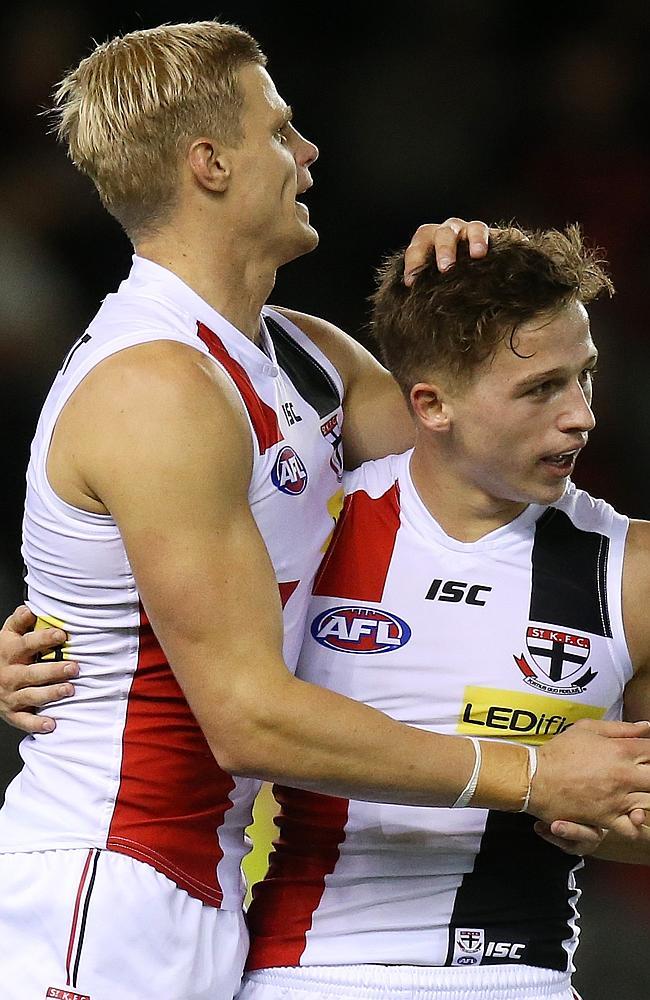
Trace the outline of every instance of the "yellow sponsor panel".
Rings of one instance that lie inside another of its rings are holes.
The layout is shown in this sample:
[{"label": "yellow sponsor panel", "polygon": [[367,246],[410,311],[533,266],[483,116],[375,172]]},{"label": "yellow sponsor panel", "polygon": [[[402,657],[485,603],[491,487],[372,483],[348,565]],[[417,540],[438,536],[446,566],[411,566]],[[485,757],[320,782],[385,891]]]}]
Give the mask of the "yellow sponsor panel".
[{"label": "yellow sponsor panel", "polygon": [[344,503],[344,493],[342,489],[331,496],[327,503],[327,509],[334,522],[332,530],[321,548],[323,553],[327,550]]},{"label": "yellow sponsor panel", "polygon": [[269,855],[273,840],[278,836],[278,830],[273,821],[275,816],[279,810],[278,804],[272,794],[272,784],[264,783],[256,799],[253,810],[253,821],[246,831],[247,836],[252,843],[252,849],[244,858],[242,866],[247,886],[245,905],[250,904],[253,886],[265,876],[268,868]]},{"label": "yellow sponsor panel", "polygon": [[[60,620],[52,616],[38,616],[34,630],[36,631],[48,628],[58,628],[67,633],[66,625]],[[67,642],[62,646],[57,648],[48,653],[39,656],[39,661],[58,661],[70,658]]]},{"label": "yellow sponsor panel", "polygon": [[563,731],[578,720],[583,718],[602,719],[606,711],[604,707],[585,704],[555,697],[477,686],[467,686],[464,692],[462,709],[456,732],[465,735],[518,739],[526,743],[539,744]]}]

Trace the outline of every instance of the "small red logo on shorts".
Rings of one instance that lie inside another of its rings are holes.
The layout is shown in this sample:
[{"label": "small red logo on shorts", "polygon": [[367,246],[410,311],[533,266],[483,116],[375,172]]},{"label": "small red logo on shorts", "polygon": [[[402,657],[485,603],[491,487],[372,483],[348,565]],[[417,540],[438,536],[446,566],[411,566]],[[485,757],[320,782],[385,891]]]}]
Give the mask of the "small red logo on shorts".
[{"label": "small red logo on shorts", "polygon": [[91,1000],[90,996],[78,994],[67,989],[62,989],[49,986],[45,996],[45,1000],[49,998],[54,998],[54,1000]]}]

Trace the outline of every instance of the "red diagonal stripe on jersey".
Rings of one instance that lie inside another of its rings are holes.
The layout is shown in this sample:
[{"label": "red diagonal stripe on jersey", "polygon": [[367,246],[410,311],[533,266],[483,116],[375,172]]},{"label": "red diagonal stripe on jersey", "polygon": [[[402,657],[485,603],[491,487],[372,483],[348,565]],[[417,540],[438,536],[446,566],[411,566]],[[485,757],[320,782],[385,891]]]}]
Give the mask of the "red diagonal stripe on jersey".
[{"label": "red diagonal stripe on jersey", "polygon": [[300,581],[291,581],[287,582],[279,582],[278,585],[283,610],[285,608],[289,600],[296,589]]},{"label": "red diagonal stripe on jersey", "polygon": [[253,899],[247,915],[251,941],[247,965],[249,969],[298,965],[306,946],[306,936],[324,892],[326,876],[333,872],[340,855],[340,847],[345,839],[349,800],[275,785],[273,793],[282,810],[276,822],[279,828],[279,836],[275,843],[267,876],[253,888]]},{"label": "red diagonal stripe on jersey", "polygon": [[198,336],[208,348],[209,352],[226,370],[234,382],[242,398],[251,419],[261,454],[283,439],[275,411],[261,399],[242,365],[231,356],[218,336],[202,323],[198,323]]},{"label": "red diagonal stripe on jersey", "polygon": [[193,896],[213,905],[220,905],[222,892],[217,879],[216,867],[223,855],[218,833],[227,811],[232,805],[229,795],[235,785],[233,778],[219,767],[155,636],[145,613],[141,607],[138,662],[130,690],[122,741],[122,760],[120,782],[107,842],[108,848],[149,863]]},{"label": "red diagonal stripe on jersey", "polygon": [[313,591],[314,595],[370,601],[381,601],[388,571],[400,523],[399,485],[396,481],[381,497],[374,499],[361,489],[347,496],[329,548],[318,571]]}]

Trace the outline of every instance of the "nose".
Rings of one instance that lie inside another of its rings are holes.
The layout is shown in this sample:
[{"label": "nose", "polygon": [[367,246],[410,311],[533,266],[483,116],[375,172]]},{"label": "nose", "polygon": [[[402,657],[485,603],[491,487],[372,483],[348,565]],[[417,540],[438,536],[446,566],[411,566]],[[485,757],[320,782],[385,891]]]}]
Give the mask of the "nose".
[{"label": "nose", "polygon": [[319,150],[317,146],[308,140],[295,129],[296,149],[295,156],[297,164],[301,167],[308,169],[313,165],[318,158],[319,154]]},{"label": "nose", "polygon": [[596,423],[594,414],[590,404],[590,399],[585,392],[582,384],[576,383],[572,389],[570,401],[560,416],[558,423],[558,428],[564,432],[579,431],[585,433],[594,429]]}]

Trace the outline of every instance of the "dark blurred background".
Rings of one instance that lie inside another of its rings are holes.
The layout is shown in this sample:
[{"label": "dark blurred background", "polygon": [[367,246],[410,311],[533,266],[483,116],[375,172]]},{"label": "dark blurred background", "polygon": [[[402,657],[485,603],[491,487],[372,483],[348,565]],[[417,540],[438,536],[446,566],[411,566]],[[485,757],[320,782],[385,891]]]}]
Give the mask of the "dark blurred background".
[{"label": "dark blurred background", "polygon": [[[260,40],[281,94],[294,106],[296,126],[322,149],[309,199],[312,219],[322,235],[319,250],[281,272],[272,300],[324,316],[364,341],[374,269],[384,254],[406,244],[417,224],[457,216],[542,228],[580,221],[589,241],[603,247],[617,291],[614,299],[592,307],[593,334],[602,354],[595,399],[598,427],[575,475],[576,483],[635,517],[650,517],[650,404],[648,397],[650,350],[645,299],[650,281],[650,4],[645,0],[543,4],[511,0],[441,0],[362,14],[356,6],[250,3],[104,5],[22,3],[0,14],[0,99],[4,138],[0,160],[0,377],[3,487],[0,496],[0,612],[21,601],[20,524],[28,449],[44,394],[67,349],[129,268],[131,247],[116,223],[104,213],[90,184],[71,167],[40,116],[56,81],[97,42],[117,33],[164,22],[215,17],[242,25]],[[583,874],[583,935],[576,983],[588,1000],[648,1000],[650,975],[646,970],[650,929],[650,877],[646,868],[591,862]],[[12,734],[1,732],[0,790],[19,765]]]}]

